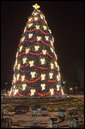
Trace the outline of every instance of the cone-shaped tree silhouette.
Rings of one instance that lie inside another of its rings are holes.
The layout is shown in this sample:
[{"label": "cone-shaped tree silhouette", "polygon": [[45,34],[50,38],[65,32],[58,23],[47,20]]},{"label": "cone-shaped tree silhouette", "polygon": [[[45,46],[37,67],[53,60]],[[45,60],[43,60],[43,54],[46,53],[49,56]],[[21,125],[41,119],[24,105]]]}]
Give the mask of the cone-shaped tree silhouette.
[{"label": "cone-shaped tree silhouette", "polygon": [[14,66],[14,73],[13,77],[12,86],[9,92],[9,96],[54,96],[61,95],[63,94],[63,90],[61,86],[61,78],[59,66],[57,60],[57,56],[55,52],[54,45],[54,38],[53,38],[51,30],[50,30],[43,14],[39,9],[40,6],[36,4],[32,6],[34,7],[34,9],[26,24],[22,37],[18,46],[16,57],[16,60]]}]

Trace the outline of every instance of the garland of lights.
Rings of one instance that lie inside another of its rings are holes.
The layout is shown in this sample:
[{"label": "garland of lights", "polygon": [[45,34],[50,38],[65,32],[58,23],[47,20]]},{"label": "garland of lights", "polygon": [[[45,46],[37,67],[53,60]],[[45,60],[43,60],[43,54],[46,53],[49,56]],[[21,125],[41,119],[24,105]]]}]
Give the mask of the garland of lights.
[{"label": "garland of lights", "polygon": [[[39,95],[42,96],[46,96],[50,94],[50,91],[45,94],[42,94],[38,92],[35,92]],[[29,92],[27,95],[23,95],[18,92],[16,93],[20,96],[28,96],[32,93]],[[55,94],[62,95],[62,94],[54,91]]]},{"label": "garland of lights", "polygon": [[[42,55],[43,53],[44,52],[38,53],[33,53],[29,51],[30,54],[33,55]],[[57,58],[52,57],[48,52],[45,53],[55,60]],[[16,56],[18,57],[26,53],[26,51],[24,51],[24,52]],[[46,56],[46,55],[45,54],[45,56]]]}]

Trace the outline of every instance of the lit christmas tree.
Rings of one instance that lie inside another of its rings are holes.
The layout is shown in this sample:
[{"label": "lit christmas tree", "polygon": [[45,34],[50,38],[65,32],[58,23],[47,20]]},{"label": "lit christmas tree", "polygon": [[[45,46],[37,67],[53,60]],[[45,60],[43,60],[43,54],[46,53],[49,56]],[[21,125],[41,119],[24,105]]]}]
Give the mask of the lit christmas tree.
[{"label": "lit christmas tree", "polygon": [[57,60],[57,56],[55,52],[54,45],[54,38],[53,38],[51,30],[50,30],[43,14],[39,9],[41,7],[37,4],[35,4],[34,6],[33,4],[34,10],[28,20],[24,29],[24,31],[19,44],[18,47],[16,55],[16,60],[14,66],[14,73],[13,77],[12,86],[9,92],[9,96],[50,96],[56,96],[60,95],[62,96],[64,94],[63,89],[61,85],[61,78],[59,66]]}]

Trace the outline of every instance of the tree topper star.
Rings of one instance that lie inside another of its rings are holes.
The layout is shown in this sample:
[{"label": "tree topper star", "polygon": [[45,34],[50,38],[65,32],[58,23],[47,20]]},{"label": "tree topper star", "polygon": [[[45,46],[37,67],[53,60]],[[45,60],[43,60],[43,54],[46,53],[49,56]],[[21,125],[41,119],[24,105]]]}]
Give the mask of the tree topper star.
[{"label": "tree topper star", "polygon": [[40,8],[40,7],[37,3],[32,6],[36,9]]}]

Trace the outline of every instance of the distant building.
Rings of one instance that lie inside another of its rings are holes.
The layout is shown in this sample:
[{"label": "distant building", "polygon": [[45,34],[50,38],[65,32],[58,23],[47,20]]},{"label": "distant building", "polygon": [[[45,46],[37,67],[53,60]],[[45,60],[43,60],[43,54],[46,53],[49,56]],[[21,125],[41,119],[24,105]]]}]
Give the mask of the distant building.
[{"label": "distant building", "polygon": [[50,118],[49,122],[48,120],[47,128],[57,128],[57,118]]},{"label": "distant building", "polygon": [[38,115],[38,111],[37,108],[32,108],[31,111],[32,116],[34,116]]},{"label": "distant building", "polygon": [[69,121],[69,127],[71,128],[75,128],[79,127],[79,122],[78,117],[73,117],[75,118],[70,118]]},{"label": "distant building", "polygon": [[66,110],[64,109],[59,109],[58,112],[58,117],[63,118],[65,118],[65,114]]},{"label": "distant building", "polygon": [[29,108],[27,107],[29,106],[16,106],[15,109],[15,113],[18,114],[22,114],[27,113]]},{"label": "distant building", "polygon": [[31,128],[35,128],[40,127],[40,122],[36,120],[32,120],[31,123]]},{"label": "distant building", "polygon": [[12,124],[12,119],[8,118],[1,118],[1,128],[11,128]]},{"label": "distant building", "polygon": [[48,114],[48,110],[46,108],[42,108],[41,111],[42,116],[47,116]]}]

